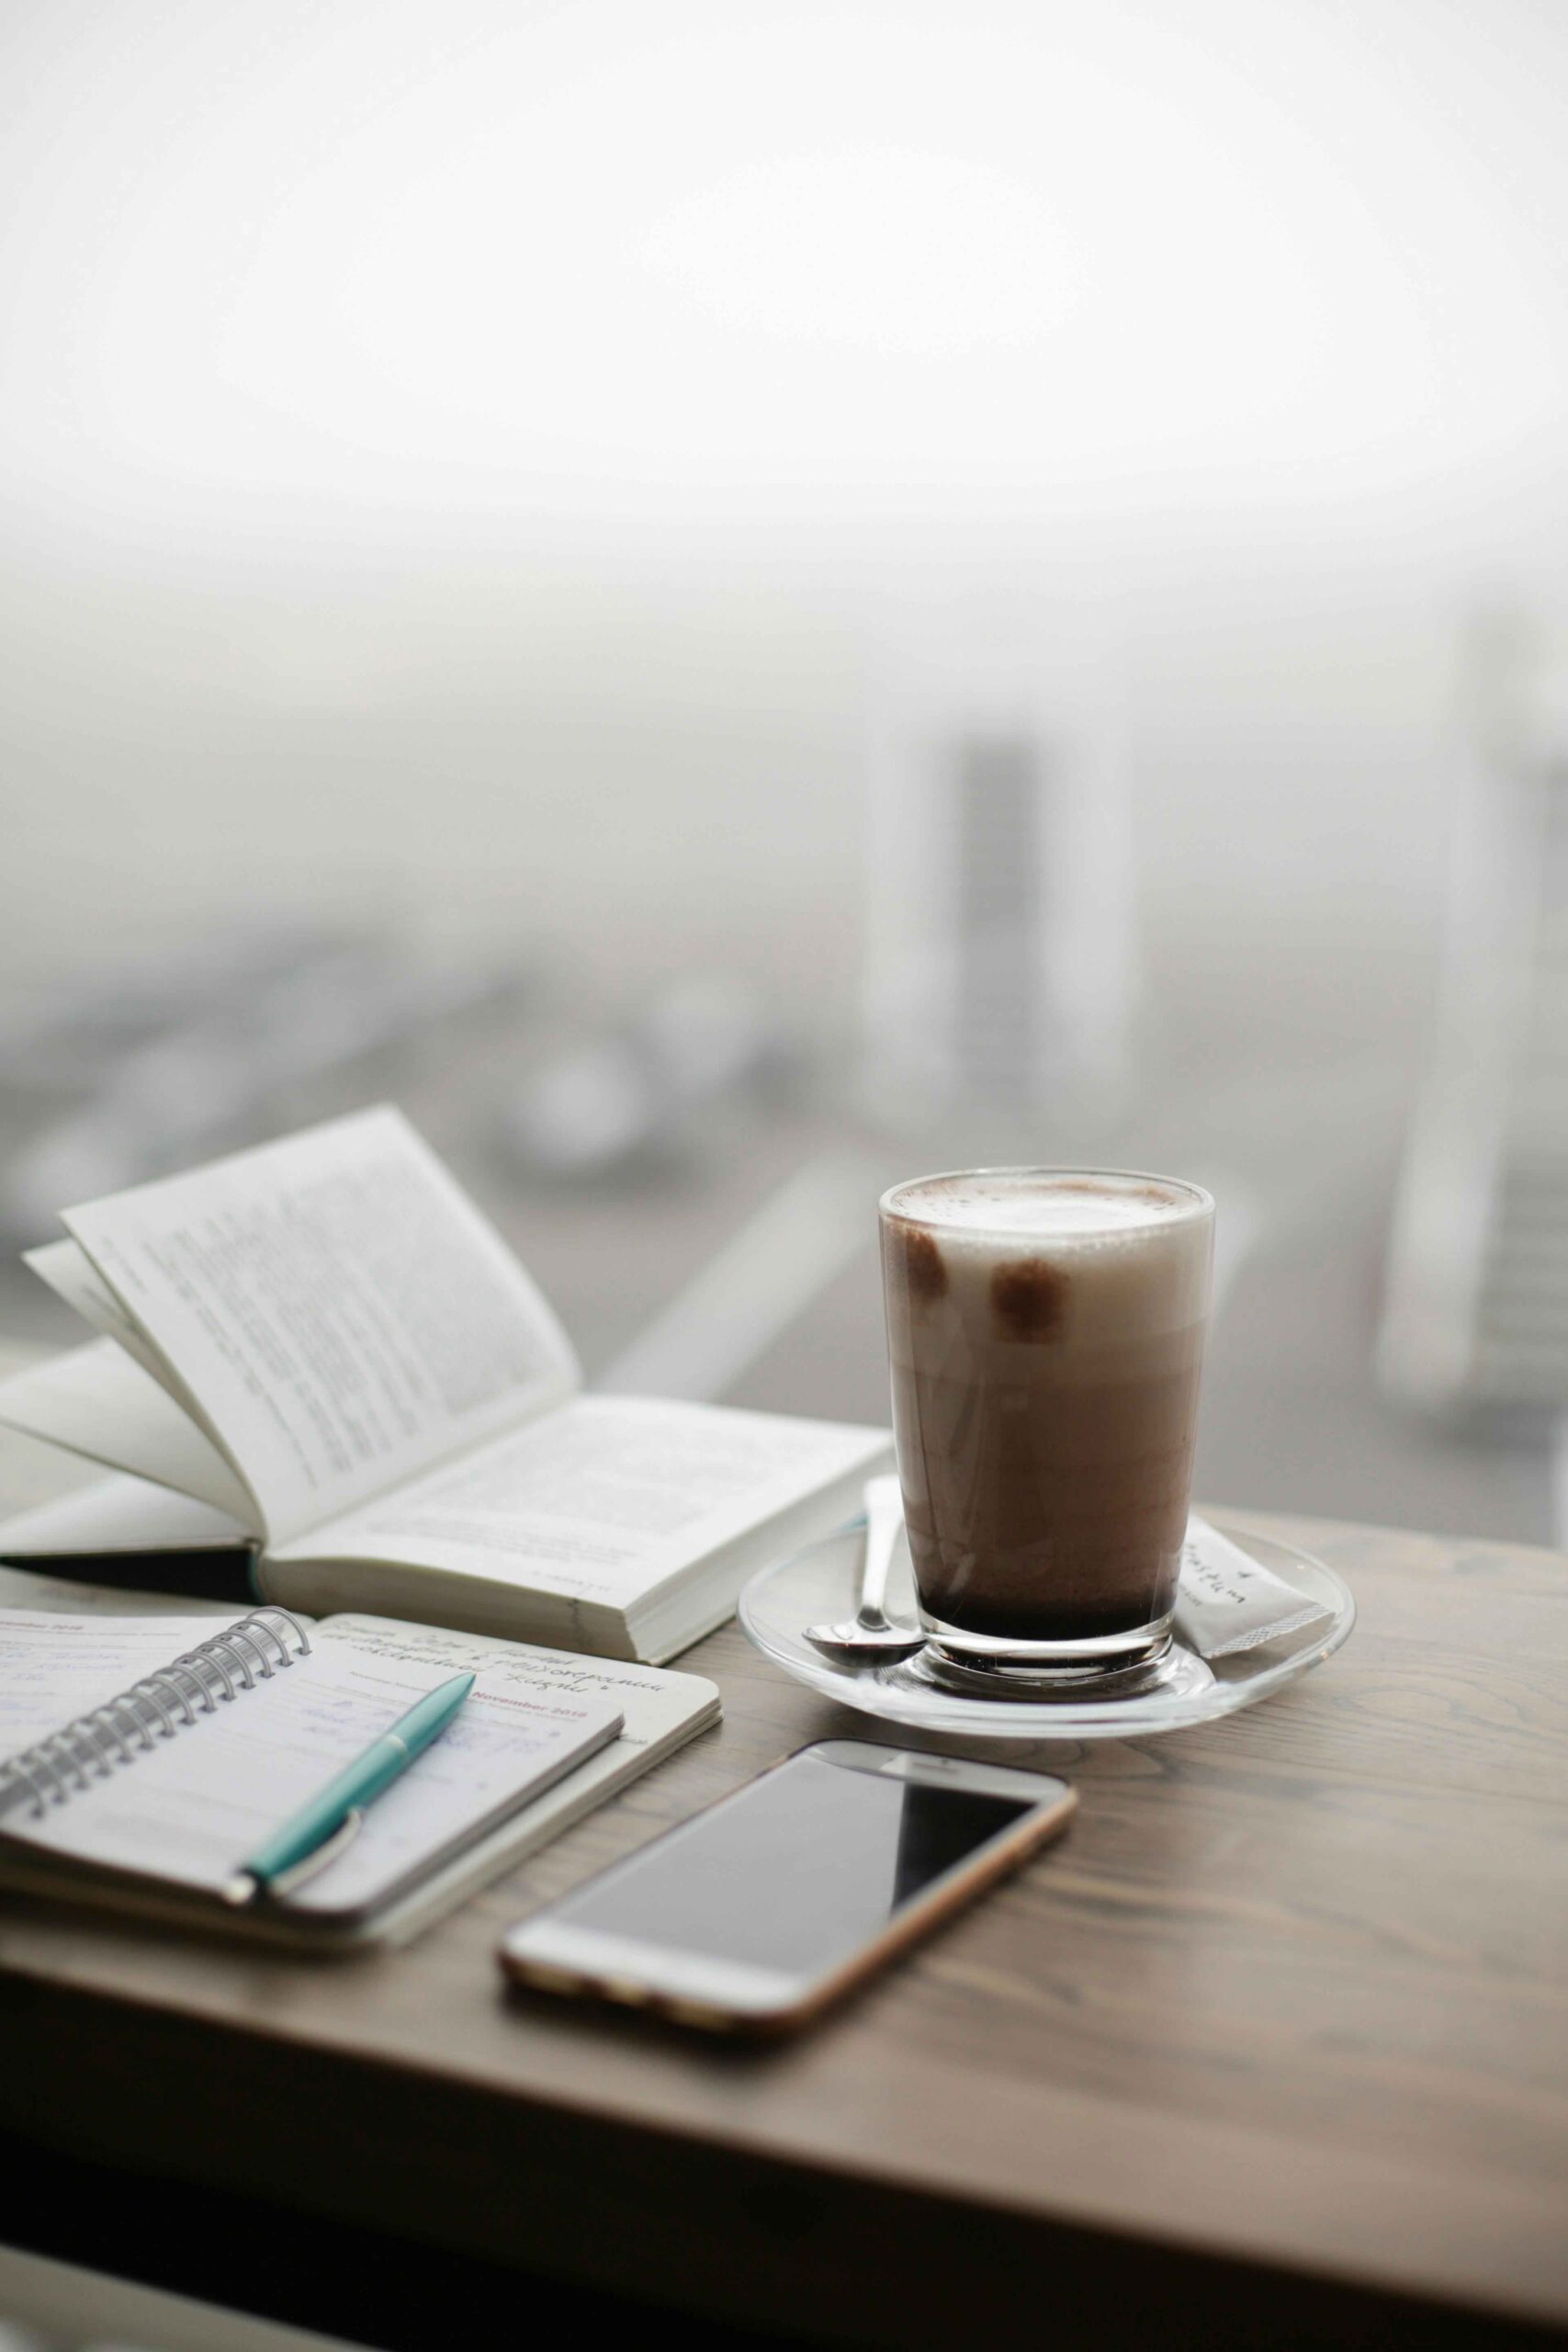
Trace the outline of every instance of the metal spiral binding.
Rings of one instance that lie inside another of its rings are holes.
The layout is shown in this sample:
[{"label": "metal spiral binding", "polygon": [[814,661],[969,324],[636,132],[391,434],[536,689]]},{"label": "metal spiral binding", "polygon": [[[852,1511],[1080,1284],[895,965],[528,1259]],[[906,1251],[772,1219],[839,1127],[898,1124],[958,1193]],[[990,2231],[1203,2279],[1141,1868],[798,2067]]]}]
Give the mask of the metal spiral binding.
[{"label": "metal spiral binding", "polygon": [[43,1818],[51,1804],[59,1805],[153,1747],[155,1739],[170,1737],[257,1683],[291,1666],[312,1647],[304,1628],[288,1611],[268,1605],[249,1615],[28,1748],[0,1763],[0,1803],[20,1788],[32,1794],[31,1818]]}]

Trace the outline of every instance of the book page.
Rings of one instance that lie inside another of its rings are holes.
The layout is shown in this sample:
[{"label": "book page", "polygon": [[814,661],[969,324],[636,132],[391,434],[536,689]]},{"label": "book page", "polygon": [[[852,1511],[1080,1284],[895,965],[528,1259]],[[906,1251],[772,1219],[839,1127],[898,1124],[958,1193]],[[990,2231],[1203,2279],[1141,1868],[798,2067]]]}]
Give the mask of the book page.
[{"label": "book page", "polygon": [[117,1343],[141,1369],[157,1383],[221,1454],[222,1445],[197,1400],[146,1338],[77,1242],[66,1238],[23,1252],[24,1263],[92,1328]]},{"label": "book page", "polygon": [[116,1474],[0,1521],[0,1562],[38,1558],[47,1565],[51,1558],[175,1553],[254,1546],[254,1535],[231,1515],[199,1500],[129,1475]]},{"label": "book page", "polygon": [[113,1340],[101,1339],[48,1359],[0,1382],[0,1423],[211,1505],[259,1532],[257,1507],[234,1469],[157,1383],[128,1358]]},{"label": "book page", "polygon": [[886,1431],[674,1401],[586,1396],[274,1554],[279,1559],[360,1558],[483,1575],[499,1582],[622,1608],[674,1572],[816,1488],[886,1453]]},{"label": "book page", "polygon": [[400,1114],[382,1107],[67,1212],[63,1220],[122,1305],[192,1395],[254,1490],[267,1535],[280,1544],[570,1393],[580,1375],[566,1335],[516,1259]]},{"label": "book page", "polygon": [[[319,1645],[310,1654],[141,1750],[38,1819],[28,1805],[6,1814],[5,1836],[60,1856],[133,1872],[216,1894],[273,1831],[429,1690],[458,1670],[437,1644],[409,1648],[389,1626],[381,1639]],[[355,1842],[313,1882],[312,1911],[353,1910],[376,1900],[448,1847],[481,1831],[618,1735],[621,1712],[593,1692],[522,1687],[487,1669],[457,1717],[392,1787],[367,1807]],[[142,1620],[130,1631],[87,1620],[64,1638],[74,1653],[147,1653],[143,1673],[214,1633],[209,1618],[186,1626],[171,1620]],[[4,1629],[33,1657],[33,1673],[7,1665],[6,1680],[20,1692],[51,1679],[48,1660],[62,1637],[42,1622],[9,1617]],[[39,1729],[59,1726],[61,1712]]]},{"label": "book page", "polygon": [[70,1239],[62,1239],[21,1252],[29,1269],[95,1330],[117,1342],[139,1366],[184,1405],[184,1397],[174,1388],[166,1367],[77,1244]]}]

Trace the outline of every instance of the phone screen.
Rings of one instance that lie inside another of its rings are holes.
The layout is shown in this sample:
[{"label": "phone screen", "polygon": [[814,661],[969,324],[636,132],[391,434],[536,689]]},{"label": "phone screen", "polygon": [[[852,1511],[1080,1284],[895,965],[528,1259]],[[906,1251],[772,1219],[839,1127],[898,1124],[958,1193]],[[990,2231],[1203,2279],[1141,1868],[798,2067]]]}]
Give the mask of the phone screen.
[{"label": "phone screen", "polygon": [[[894,1776],[876,1766],[852,1770],[809,1749],[551,1909],[547,1917],[564,1927],[812,1978],[874,1939],[893,1917],[931,1883],[1055,1793],[1061,1784],[1040,1780],[1041,1797],[998,1793]],[[861,1752],[873,1759],[892,1753],[867,1747]]]}]

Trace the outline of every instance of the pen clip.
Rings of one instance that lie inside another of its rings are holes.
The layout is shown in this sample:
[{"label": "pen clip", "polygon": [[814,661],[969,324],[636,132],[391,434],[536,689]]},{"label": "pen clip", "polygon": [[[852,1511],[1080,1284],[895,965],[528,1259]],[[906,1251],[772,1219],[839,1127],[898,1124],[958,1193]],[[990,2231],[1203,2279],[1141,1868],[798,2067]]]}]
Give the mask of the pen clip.
[{"label": "pen clip", "polygon": [[[364,1821],[364,1808],[352,1808],[340,1826],[328,1839],[296,1864],[264,1882],[251,1878],[247,1899],[286,1899],[292,1892],[313,1878],[346,1849],[357,1834]],[[242,1881],[233,1882],[237,1890]]]}]

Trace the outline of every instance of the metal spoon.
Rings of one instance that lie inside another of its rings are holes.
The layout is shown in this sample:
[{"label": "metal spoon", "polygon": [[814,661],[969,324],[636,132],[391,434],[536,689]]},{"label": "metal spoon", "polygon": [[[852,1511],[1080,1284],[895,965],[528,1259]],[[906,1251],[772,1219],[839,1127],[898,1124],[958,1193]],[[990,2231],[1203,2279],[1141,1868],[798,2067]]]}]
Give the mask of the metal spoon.
[{"label": "metal spoon", "polygon": [[866,1535],[855,1618],[806,1628],[807,1638],[824,1652],[888,1657],[909,1655],[923,1646],[926,1636],[919,1628],[889,1620],[884,1605],[892,1561],[904,1520],[897,1478],[887,1476],[868,1481],[865,1487]]}]

